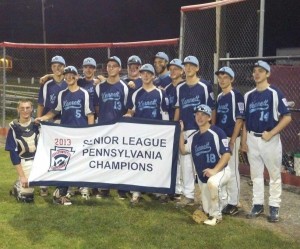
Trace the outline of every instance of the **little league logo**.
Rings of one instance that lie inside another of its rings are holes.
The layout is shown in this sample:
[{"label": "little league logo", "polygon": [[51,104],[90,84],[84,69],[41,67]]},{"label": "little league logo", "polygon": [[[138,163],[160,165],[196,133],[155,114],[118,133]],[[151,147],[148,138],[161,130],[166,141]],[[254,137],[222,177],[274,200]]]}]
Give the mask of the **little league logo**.
[{"label": "little league logo", "polygon": [[74,154],[73,147],[59,147],[55,146],[55,148],[50,150],[50,166],[48,170],[48,172],[51,171],[61,171],[66,170],[67,166],[72,155]]}]

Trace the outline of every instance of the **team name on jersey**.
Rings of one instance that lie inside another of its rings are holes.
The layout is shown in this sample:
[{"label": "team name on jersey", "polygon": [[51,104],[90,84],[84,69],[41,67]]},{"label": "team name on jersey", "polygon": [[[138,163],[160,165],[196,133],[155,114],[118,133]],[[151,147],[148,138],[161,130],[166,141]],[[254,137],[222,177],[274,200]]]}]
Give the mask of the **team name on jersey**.
[{"label": "team name on jersey", "polygon": [[64,100],[63,103],[63,109],[65,110],[72,109],[81,108],[82,106],[81,100],[79,100],[81,99],[72,101]]},{"label": "team name on jersey", "polygon": [[194,106],[198,104],[200,104],[199,96],[196,96],[192,98],[185,98],[181,99],[182,108],[185,108],[190,106]]},{"label": "team name on jersey", "polygon": [[228,113],[229,111],[228,103],[222,105],[218,105],[218,113]]},{"label": "team name on jersey", "polygon": [[57,96],[55,95],[57,94],[52,93],[54,94],[51,94],[49,98],[50,98],[51,105],[52,103],[53,105],[55,101]]},{"label": "team name on jersey", "polygon": [[196,145],[195,146],[195,154],[196,156],[200,156],[201,154],[205,154],[210,152],[211,151],[211,147],[209,142],[208,142],[205,144],[200,146]]},{"label": "team name on jersey", "polygon": [[145,109],[149,109],[156,108],[157,104],[157,99],[153,99],[155,100],[147,101],[138,101],[138,107],[140,110]]},{"label": "team name on jersey", "polygon": [[258,111],[267,110],[269,109],[269,105],[268,100],[263,100],[265,101],[257,102],[251,102],[249,105],[249,112],[252,113],[258,110]]},{"label": "team name on jersey", "polygon": [[104,92],[105,93],[101,93],[101,95],[103,102],[105,102],[111,100],[120,100],[121,96],[120,97],[120,92],[109,93],[108,91],[108,93]]}]

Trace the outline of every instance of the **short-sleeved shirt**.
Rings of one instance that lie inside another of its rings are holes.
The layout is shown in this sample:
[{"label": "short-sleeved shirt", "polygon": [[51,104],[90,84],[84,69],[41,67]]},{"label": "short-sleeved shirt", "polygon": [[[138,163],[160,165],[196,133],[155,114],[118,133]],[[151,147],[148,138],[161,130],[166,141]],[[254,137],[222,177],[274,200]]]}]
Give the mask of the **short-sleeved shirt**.
[{"label": "short-sleeved shirt", "polygon": [[112,84],[106,82],[96,85],[96,92],[98,97],[99,109],[99,116],[98,121],[99,123],[104,122],[115,122],[127,112],[127,104],[129,91],[128,87],[125,82],[121,80],[116,83]]},{"label": "short-sleeved shirt", "polygon": [[72,126],[84,126],[88,125],[88,121],[87,116],[89,114],[94,113],[94,107],[89,94],[85,89],[81,88],[74,92],[72,92],[67,88],[59,93],[58,98],[58,103],[54,111],[52,112],[57,113],[61,113],[61,124]]},{"label": "short-sleeved shirt", "polygon": [[65,89],[67,88],[67,84],[64,80],[59,83],[53,79],[48,81],[45,84],[40,87],[38,99],[38,104],[43,105],[44,107],[44,109],[42,115],[44,115],[49,112],[49,111],[54,109],[57,105],[57,97],[60,91]]},{"label": "short-sleeved shirt", "polygon": [[188,142],[186,146],[187,152],[192,154],[192,156],[196,171],[201,182],[206,183],[209,177],[203,176],[203,170],[207,168],[213,169],[216,165],[220,159],[222,155],[226,153],[230,153],[230,149],[228,145],[228,140],[226,135],[223,130],[216,126],[212,125],[207,131],[201,134],[200,131],[196,133],[188,139]]},{"label": "short-sleeved shirt", "polygon": [[225,132],[228,137],[231,137],[233,133],[235,125],[237,119],[244,119],[244,99],[241,93],[234,89],[229,92],[225,94],[224,93],[220,93],[217,98],[216,109],[217,116],[216,117],[216,125],[221,128]]},{"label": "short-sleeved shirt", "polygon": [[256,88],[246,93],[244,97],[245,103],[245,119],[246,127],[247,131],[252,131],[258,133],[262,133],[265,131],[269,131],[273,129],[277,125],[279,121],[279,117],[290,113],[287,107],[287,102],[283,94],[280,90],[273,86],[269,86],[268,88],[263,91],[258,91]]},{"label": "short-sleeved shirt", "polygon": [[84,78],[80,78],[82,79],[79,79],[77,83],[79,87],[81,87],[86,90],[87,90],[90,96],[92,102],[94,106],[100,105],[98,103],[98,100],[96,96],[95,88],[94,84],[94,80],[89,81]]},{"label": "short-sleeved shirt", "polygon": [[129,91],[133,93],[133,92],[142,87],[143,83],[141,78],[134,79],[130,79],[127,75],[123,77],[122,76],[122,80],[128,85],[129,82],[132,81],[135,83],[135,88],[133,89],[129,87]]},{"label": "short-sleeved shirt", "polygon": [[208,105],[211,109],[215,109],[214,96],[211,85],[204,84],[201,81],[191,86],[190,86],[185,82],[177,87],[177,101],[175,105],[176,108],[179,108],[180,112],[180,119],[183,121],[185,130],[194,130],[199,129],[195,121],[194,114],[194,108],[200,105],[200,104],[204,104]]},{"label": "short-sleeved shirt", "polygon": [[164,74],[159,76],[154,80],[154,84],[156,87],[160,87],[165,88],[168,84],[172,82],[172,80],[170,76],[170,73],[168,72]]},{"label": "short-sleeved shirt", "polygon": [[162,120],[162,113],[168,111],[168,101],[164,91],[160,89],[156,88],[148,92],[143,88],[141,88],[134,92],[134,93],[131,99],[128,103],[128,108],[134,110],[135,114],[134,113],[134,117]]},{"label": "short-sleeved shirt", "polygon": [[168,84],[165,88],[165,91],[169,101],[169,106],[168,111],[169,115],[169,119],[173,121],[174,119],[175,109],[175,105],[177,101],[176,89],[178,86],[179,85],[183,83],[183,81],[176,86],[175,87],[172,83]]}]

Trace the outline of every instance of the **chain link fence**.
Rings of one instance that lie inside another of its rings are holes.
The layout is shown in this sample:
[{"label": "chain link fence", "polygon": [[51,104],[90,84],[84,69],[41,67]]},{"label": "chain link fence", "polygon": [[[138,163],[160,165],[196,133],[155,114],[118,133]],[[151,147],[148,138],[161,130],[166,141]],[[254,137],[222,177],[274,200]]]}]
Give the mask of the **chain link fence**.
[{"label": "chain link fence", "polygon": [[181,10],[181,24],[180,57],[183,58],[189,55],[195,55],[199,60],[202,77],[211,82],[216,82],[214,74],[219,65],[218,58],[225,57],[229,54],[232,57],[242,57],[257,56],[258,52],[259,16],[260,0],[253,0],[249,1],[239,0],[225,0],[218,2],[182,7]]}]

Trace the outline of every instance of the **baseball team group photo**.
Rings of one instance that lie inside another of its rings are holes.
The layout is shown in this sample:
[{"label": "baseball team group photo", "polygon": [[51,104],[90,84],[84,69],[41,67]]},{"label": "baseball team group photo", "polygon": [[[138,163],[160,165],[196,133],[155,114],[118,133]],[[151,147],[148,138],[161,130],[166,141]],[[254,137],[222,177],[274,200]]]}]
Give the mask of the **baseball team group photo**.
[{"label": "baseball team group photo", "polygon": [[[181,37],[176,39],[126,43],[72,44],[23,44],[2,42],[1,77],[2,121],[0,148],[2,174],[0,188],[0,218],[1,248],[60,248],[68,246],[76,248],[280,248],[287,245],[291,248],[298,248],[299,239],[292,236],[299,228],[299,179],[300,172],[298,88],[299,56],[263,57],[259,31],[256,40],[249,38],[251,42],[257,42],[257,50],[252,51],[255,56],[247,55],[247,41],[237,51],[223,31],[233,25],[221,14],[236,15],[249,8],[248,14],[265,1],[225,0],[218,2],[182,7]],[[196,35],[192,22],[208,20],[208,13],[213,14],[216,35],[209,43]],[[232,48],[233,52],[223,57],[223,50]],[[258,30],[262,27],[260,22],[251,26]],[[217,45],[211,50],[212,41]],[[8,235],[15,239],[7,241]]]}]

